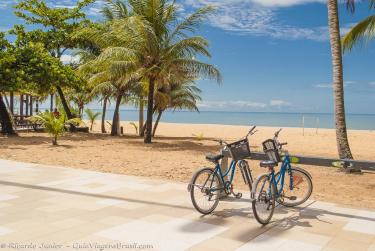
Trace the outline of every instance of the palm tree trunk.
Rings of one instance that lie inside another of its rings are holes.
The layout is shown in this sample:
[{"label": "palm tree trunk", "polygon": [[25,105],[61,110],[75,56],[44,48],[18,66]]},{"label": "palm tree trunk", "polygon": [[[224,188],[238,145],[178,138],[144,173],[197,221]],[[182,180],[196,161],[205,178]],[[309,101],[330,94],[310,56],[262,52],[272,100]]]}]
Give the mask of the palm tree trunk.
[{"label": "palm tree trunk", "polygon": [[340,159],[353,159],[351,152],[348,141],[345,114],[344,95],[343,74],[342,55],[340,35],[340,30],[338,12],[338,4],[337,0],[327,0],[328,12],[330,39],[332,59],[333,69],[333,83],[334,105],[335,118],[336,132],[336,138],[338,149]]},{"label": "palm tree trunk", "polygon": [[103,101],[103,109],[102,113],[101,128],[102,133],[106,133],[105,122],[106,113],[107,103],[108,98],[106,96]]},{"label": "palm tree trunk", "polygon": [[[146,121],[143,125],[141,131],[142,135],[144,136],[146,130],[147,124],[147,119]],[[152,115],[153,114],[154,115],[157,109],[157,108],[156,104],[153,109]]]},{"label": "palm tree trunk", "polygon": [[58,145],[57,142],[57,135],[54,135],[52,140],[52,144],[53,146],[57,146]]},{"label": "palm tree trunk", "polygon": [[147,108],[147,112],[146,131],[144,141],[144,143],[148,144],[152,143],[152,130],[153,110],[154,97],[155,85],[155,80],[152,76],[149,80],[148,101]]},{"label": "palm tree trunk", "polygon": [[158,114],[157,120],[156,121],[154,125],[152,137],[153,136],[154,138],[158,125],[162,115],[163,111],[160,111]]},{"label": "palm tree trunk", "polygon": [[16,135],[16,132],[14,131],[13,124],[11,120],[11,116],[9,114],[3,99],[2,95],[0,93],[0,116],[1,132],[2,134],[15,135]]},{"label": "palm tree trunk", "polygon": [[144,103],[143,96],[140,96],[139,101],[139,136],[143,137],[144,135],[143,125],[144,123]]},{"label": "palm tree trunk", "polygon": [[68,118],[68,119],[72,119],[74,118],[72,113],[71,113],[70,109],[66,100],[63,92],[61,88],[62,87],[56,86],[56,88],[60,98],[62,104],[65,112]]},{"label": "palm tree trunk", "polygon": [[116,100],[116,104],[114,114],[112,123],[111,136],[118,136],[120,135],[119,124],[119,108],[121,103],[122,97],[122,95],[119,95]]}]

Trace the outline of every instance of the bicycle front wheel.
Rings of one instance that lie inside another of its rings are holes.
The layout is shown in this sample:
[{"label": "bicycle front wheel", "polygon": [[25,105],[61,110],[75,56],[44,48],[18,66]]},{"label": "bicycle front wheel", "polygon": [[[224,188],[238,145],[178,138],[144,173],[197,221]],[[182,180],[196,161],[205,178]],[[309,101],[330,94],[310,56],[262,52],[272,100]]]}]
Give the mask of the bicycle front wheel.
[{"label": "bicycle front wheel", "polygon": [[214,170],[210,168],[203,168],[196,173],[192,180],[190,194],[193,205],[197,211],[203,214],[209,214],[214,211],[217,206],[219,202],[219,196],[222,189],[221,183],[218,174],[214,172]]},{"label": "bicycle front wheel", "polygon": [[271,180],[271,176],[268,174],[263,174],[257,178],[254,184],[252,194],[251,193],[252,199],[252,207],[254,216],[260,224],[265,225],[269,223],[273,215],[275,207],[276,188],[274,184]]},{"label": "bicycle front wheel", "polygon": [[[298,168],[291,167],[291,171],[286,171],[285,175],[284,182],[283,190],[281,195],[278,199],[278,203],[287,207],[292,207],[300,205],[307,201],[311,195],[313,190],[313,186],[312,181],[310,177],[307,172],[302,169]],[[276,177],[281,174],[277,173]]]}]

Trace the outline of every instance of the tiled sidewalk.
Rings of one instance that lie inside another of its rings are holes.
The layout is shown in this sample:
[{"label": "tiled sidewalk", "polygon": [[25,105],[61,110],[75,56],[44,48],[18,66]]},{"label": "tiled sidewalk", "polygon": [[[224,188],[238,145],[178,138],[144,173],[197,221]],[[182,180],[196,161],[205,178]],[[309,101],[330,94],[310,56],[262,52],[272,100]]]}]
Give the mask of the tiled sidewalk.
[{"label": "tiled sidewalk", "polygon": [[250,204],[246,199],[221,202],[215,213],[204,218],[193,209],[186,188],[186,184],[144,178],[94,172],[58,167],[53,167],[0,160],[0,250],[13,250],[17,247],[21,250],[123,250],[151,250],[202,250],[206,251],[235,250],[291,250],[295,251],[322,250],[368,250],[375,251],[375,212],[345,208],[334,204],[310,201],[298,209],[289,209],[278,207],[273,224],[266,227],[258,225],[252,215]]}]

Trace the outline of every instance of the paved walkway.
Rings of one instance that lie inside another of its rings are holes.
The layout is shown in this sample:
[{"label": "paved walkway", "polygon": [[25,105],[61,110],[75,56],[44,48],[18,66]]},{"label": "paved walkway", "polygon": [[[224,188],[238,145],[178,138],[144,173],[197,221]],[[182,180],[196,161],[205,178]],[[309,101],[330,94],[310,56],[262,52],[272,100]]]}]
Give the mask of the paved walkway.
[{"label": "paved walkway", "polygon": [[291,250],[295,251],[322,250],[375,250],[375,212],[371,211],[351,209],[328,203],[310,201],[298,209],[289,209],[278,207],[273,224],[266,227],[259,227],[252,215],[249,202],[245,200],[221,202],[214,215],[203,217],[193,209],[186,188],[186,184],[128,176],[102,173],[58,167],[53,167],[0,160],[0,250],[40,250],[141,250],[201,250],[207,251],[234,250]]}]

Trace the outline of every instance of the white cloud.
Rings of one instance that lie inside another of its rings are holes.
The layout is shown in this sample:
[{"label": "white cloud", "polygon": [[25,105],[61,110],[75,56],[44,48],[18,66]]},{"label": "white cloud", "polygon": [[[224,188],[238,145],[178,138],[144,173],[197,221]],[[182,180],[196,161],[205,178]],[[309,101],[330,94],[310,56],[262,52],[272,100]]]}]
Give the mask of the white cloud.
[{"label": "white cloud", "polygon": [[222,109],[229,108],[233,109],[238,108],[236,109],[247,108],[252,108],[256,109],[265,108],[267,107],[267,104],[259,102],[247,101],[205,101],[198,103],[198,107],[203,108],[217,108]]},{"label": "white cloud", "polygon": [[290,106],[291,104],[290,102],[282,100],[271,100],[270,102],[270,106],[275,106],[279,107],[286,106]]},{"label": "white cloud", "polygon": [[77,63],[79,63],[80,59],[81,58],[77,55],[78,56],[67,55],[63,55],[60,60],[62,60],[60,61],[64,64]]},{"label": "white cloud", "polygon": [[[331,84],[321,83],[323,84],[317,84],[313,86],[316,88],[333,88],[333,85]],[[344,87],[346,87],[350,85],[356,84],[358,82],[354,81],[344,81]]]},{"label": "white cloud", "polygon": [[0,9],[4,9],[7,8],[12,5],[16,4],[18,1],[16,0],[1,0],[0,3]]},{"label": "white cloud", "polygon": [[228,109],[232,110],[251,109],[255,109],[259,110],[267,108],[275,107],[279,107],[290,106],[291,104],[290,102],[283,100],[278,100],[274,99],[276,100],[270,100],[269,103],[258,102],[254,101],[246,101],[242,100],[238,101],[203,101],[199,103],[198,102],[198,107],[203,108],[223,109],[222,110]]},{"label": "white cloud", "polygon": [[[216,14],[211,16],[209,21],[212,26],[228,31],[240,34],[260,36],[266,36],[283,39],[305,39],[317,41],[328,41],[329,33],[327,26],[307,27],[299,27],[287,24],[278,18],[278,12],[279,8],[310,3],[325,3],[326,0],[226,0],[187,0],[183,2],[185,9],[202,7],[209,4],[217,6]],[[351,25],[343,25],[342,34],[346,33]]]},{"label": "white cloud", "polygon": [[320,3],[324,3],[327,1],[325,0],[253,0],[251,1],[264,6],[276,7],[274,6],[284,7],[288,6],[305,4],[310,3],[316,3],[314,2]]},{"label": "white cloud", "polygon": [[332,88],[332,84],[317,84],[313,86],[316,88]]},{"label": "white cloud", "polygon": [[368,85],[371,87],[375,87],[375,81],[371,81],[373,82],[369,82]]}]

